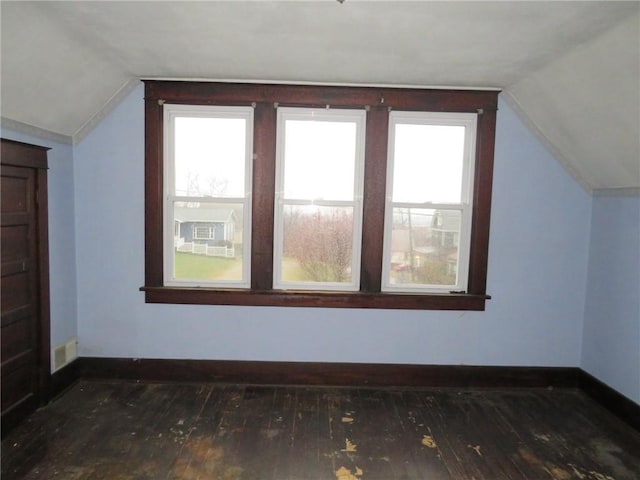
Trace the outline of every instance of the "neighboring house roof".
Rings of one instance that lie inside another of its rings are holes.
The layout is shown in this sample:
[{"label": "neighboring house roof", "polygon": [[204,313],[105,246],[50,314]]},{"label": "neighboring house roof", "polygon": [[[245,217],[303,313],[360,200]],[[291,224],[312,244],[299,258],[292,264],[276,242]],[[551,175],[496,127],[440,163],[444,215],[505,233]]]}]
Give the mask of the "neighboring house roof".
[{"label": "neighboring house roof", "polygon": [[402,229],[397,229],[393,232],[391,244],[391,252],[398,252],[403,253],[411,251],[415,254],[424,255],[432,255],[437,249],[431,246],[416,246],[415,244],[412,250],[410,240],[411,237],[408,229],[400,230]]},{"label": "neighboring house roof", "polygon": [[437,210],[433,217],[432,222],[432,230],[436,231],[453,232],[458,232],[460,229],[460,215],[459,211],[453,210]]},{"label": "neighboring house roof", "polygon": [[218,223],[230,223],[236,220],[234,211],[230,208],[220,207],[214,207],[208,208],[202,206],[198,208],[176,207],[174,211],[174,216],[175,220],[182,223],[187,222]]}]

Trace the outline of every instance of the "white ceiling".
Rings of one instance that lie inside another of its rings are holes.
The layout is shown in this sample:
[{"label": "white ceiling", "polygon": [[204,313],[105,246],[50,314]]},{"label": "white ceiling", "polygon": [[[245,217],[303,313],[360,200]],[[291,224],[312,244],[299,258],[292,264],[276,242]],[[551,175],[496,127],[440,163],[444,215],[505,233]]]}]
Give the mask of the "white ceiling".
[{"label": "white ceiling", "polygon": [[227,79],[331,83],[500,88],[529,125],[538,134],[570,172],[587,189],[640,189],[640,2],[589,1],[585,2],[456,2],[345,1],[323,0],[316,1],[140,2],[1,2],[1,59],[2,63],[1,113],[6,125],[34,127],[79,141],[139,78]]}]

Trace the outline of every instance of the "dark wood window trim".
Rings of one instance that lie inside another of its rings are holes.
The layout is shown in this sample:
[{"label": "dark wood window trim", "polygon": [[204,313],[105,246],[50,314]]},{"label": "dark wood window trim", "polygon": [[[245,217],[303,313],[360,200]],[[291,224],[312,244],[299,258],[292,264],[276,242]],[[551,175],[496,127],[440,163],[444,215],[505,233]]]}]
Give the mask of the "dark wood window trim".
[{"label": "dark wood window trim", "polygon": [[[145,285],[141,287],[147,303],[298,306],[352,308],[464,310],[484,310],[486,295],[486,279],[497,101],[498,91],[420,89],[231,83],[156,81],[148,80],[145,84]],[[273,290],[273,234],[275,174],[276,116],[275,104],[283,106],[350,108],[368,108],[365,153],[365,179],[363,213],[363,232],[360,292],[302,292]],[[254,154],[252,205],[251,290],[178,287],[163,286],[163,103],[199,105],[254,105]],[[381,292],[382,257],[386,177],[388,109],[415,111],[478,113],[469,278],[467,292],[446,294],[401,294]]]}]

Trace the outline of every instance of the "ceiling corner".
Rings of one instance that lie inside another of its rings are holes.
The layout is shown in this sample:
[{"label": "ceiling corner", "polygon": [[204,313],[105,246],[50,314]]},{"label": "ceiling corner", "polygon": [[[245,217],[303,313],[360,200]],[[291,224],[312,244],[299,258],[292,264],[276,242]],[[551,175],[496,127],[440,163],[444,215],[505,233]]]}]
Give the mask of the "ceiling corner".
[{"label": "ceiling corner", "polygon": [[592,194],[594,190],[594,186],[584,177],[578,169],[573,166],[573,162],[568,158],[555,146],[554,142],[545,135],[544,131],[527,113],[526,109],[524,109],[512,92],[507,88],[502,90],[504,98],[520,119],[527,127],[540,141],[566,171],[587,193]]},{"label": "ceiling corner", "polygon": [[76,144],[83,140],[112,110],[131,92],[140,84],[140,79],[132,77],[127,80],[105,103],[97,112],[92,115],[90,119],[86,122],[71,136],[73,144]]}]

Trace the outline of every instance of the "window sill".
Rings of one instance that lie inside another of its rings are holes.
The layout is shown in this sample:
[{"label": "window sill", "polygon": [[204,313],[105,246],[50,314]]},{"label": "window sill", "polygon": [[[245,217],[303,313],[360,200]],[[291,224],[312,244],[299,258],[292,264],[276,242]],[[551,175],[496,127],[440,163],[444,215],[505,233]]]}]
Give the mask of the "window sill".
[{"label": "window sill", "polygon": [[184,287],[154,287],[144,286],[139,289],[145,292],[145,303],[214,305],[271,306],[337,308],[409,309],[418,310],[454,310],[485,311],[485,302],[491,296],[476,294],[404,294],[348,292],[270,291],[194,288]]}]

